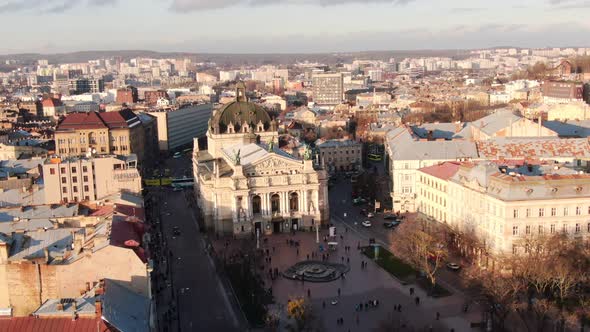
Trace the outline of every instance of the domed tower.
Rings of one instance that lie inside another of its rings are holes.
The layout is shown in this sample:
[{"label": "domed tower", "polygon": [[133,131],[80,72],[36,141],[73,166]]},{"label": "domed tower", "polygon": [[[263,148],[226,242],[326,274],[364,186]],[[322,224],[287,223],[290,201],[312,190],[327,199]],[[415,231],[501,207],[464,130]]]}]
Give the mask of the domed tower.
[{"label": "domed tower", "polygon": [[262,106],[248,101],[244,82],[238,82],[236,89],[236,99],[233,101],[224,105],[214,113],[209,122],[209,126],[207,134],[208,144],[208,152],[215,158],[219,158],[221,149],[238,144],[261,143],[278,142],[277,124]]}]

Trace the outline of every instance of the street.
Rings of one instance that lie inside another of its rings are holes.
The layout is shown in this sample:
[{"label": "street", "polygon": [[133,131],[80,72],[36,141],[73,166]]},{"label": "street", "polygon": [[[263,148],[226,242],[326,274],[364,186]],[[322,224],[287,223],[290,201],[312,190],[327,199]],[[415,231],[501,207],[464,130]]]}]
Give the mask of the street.
[{"label": "street", "polygon": [[[188,189],[184,191],[175,192],[170,188],[164,187],[150,190],[158,207],[160,222],[160,227],[165,245],[161,246],[161,253],[158,257],[160,270],[167,275],[167,279],[158,295],[157,306],[160,319],[160,331],[244,331],[243,326],[234,309],[234,305],[224,285],[220,279],[213,263],[206,251],[206,241],[203,235],[199,230],[194,209],[189,206],[189,200],[192,195],[192,190]],[[167,167],[171,169],[173,176],[177,176],[190,167],[190,159],[186,155],[181,158],[168,160]],[[174,227],[178,228],[180,235],[174,236]],[[171,314],[165,313],[172,308]]]}]

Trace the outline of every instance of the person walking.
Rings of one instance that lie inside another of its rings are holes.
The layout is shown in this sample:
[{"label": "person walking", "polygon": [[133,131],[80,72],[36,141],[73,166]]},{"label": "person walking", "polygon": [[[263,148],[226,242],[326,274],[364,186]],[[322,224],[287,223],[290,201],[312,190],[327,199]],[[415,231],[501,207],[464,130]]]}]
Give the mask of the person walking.
[{"label": "person walking", "polygon": [[338,296],[342,295],[341,294],[341,290],[339,287],[337,290]]},{"label": "person walking", "polygon": [[437,311],[436,314],[436,319],[437,321],[440,320],[440,312]]},{"label": "person walking", "polygon": [[409,291],[411,296],[412,295],[414,294],[414,288],[412,287],[410,287]]},{"label": "person walking", "polygon": [[420,301],[420,297],[417,296],[415,299],[415,302],[417,306],[419,305]]},{"label": "person walking", "polygon": [[311,297],[311,292],[309,288],[308,287],[307,293],[308,297]]}]

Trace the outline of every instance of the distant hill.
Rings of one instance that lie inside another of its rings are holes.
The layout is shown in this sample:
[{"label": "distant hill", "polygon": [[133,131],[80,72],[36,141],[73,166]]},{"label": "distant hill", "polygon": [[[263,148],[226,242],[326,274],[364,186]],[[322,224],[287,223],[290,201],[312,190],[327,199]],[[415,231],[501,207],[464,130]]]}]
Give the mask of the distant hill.
[{"label": "distant hill", "polygon": [[95,59],[104,58],[120,57],[124,60],[138,57],[159,58],[175,58],[188,57],[197,62],[211,61],[221,65],[236,65],[289,64],[299,61],[319,62],[329,64],[333,64],[341,62],[349,62],[356,59],[371,60],[386,60],[392,57],[397,59],[409,57],[451,57],[457,59],[465,58],[469,55],[467,50],[415,50],[381,51],[347,52],[286,54],[228,54],[177,52],[158,52],[146,50],[123,50],[119,51],[87,51],[53,54],[36,54],[32,53],[22,54],[0,55],[0,61],[11,59],[16,59],[25,64],[31,64],[40,59],[47,59],[52,64],[84,62]]}]

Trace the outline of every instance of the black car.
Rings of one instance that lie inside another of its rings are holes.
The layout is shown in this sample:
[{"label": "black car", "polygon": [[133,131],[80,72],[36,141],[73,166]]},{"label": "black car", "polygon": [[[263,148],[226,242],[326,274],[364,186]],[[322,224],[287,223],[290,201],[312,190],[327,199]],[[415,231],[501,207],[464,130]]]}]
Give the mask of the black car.
[{"label": "black car", "polygon": [[384,215],[383,219],[388,220],[397,220],[397,217],[395,215],[391,214],[388,214]]},{"label": "black car", "polygon": [[385,228],[390,229],[392,229],[398,226],[399,224],[399,222],[395,221],[389,221],[391,222],[387,222],[383,224]]},{"label": "black car", "polygon": [[174,236],[178,236],[180,235],[180,231],[178,226],[174,226],[173,229],[173,234]]}]

